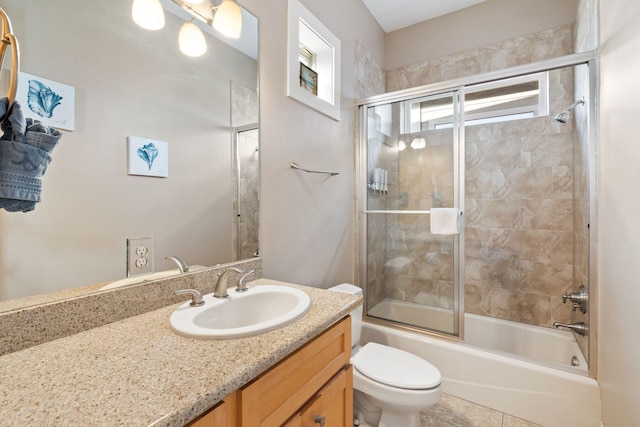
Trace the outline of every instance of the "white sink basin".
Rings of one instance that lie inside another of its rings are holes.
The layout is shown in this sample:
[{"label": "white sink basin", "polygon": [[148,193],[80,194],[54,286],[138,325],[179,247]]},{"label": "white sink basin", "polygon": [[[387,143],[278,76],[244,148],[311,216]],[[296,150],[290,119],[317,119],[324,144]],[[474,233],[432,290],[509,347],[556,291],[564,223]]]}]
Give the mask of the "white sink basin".
[{"label": "white sink basin", "polygon": [[199,339],[227,339],[253,336],[280,328],[302,317],[308,310],[311,304],[309,296],[304,292],[298,289],[284,286],[264,285],[249,288],[246,292],[238,293],[233,289],[229,289],[229,297],[224,299],[213,298],[213,294],[208,294],[203,297],[205,304],[199,307],[190,307],[189,301],[183,304],[174,311],[170,317],[170,325],[172,330],[179,335]]},{"label": "white sink basin", "polygon": [[[100,288],[100,290],[105,290],[117,288],[133,284],[142,283],[154,280],[157,280],[181,274],[179,268],[162,271],[153,273],[129,277],[112,282]],[[189,266],[189,272],[201,270],[207,268],[207,267],[199,265]]]}]

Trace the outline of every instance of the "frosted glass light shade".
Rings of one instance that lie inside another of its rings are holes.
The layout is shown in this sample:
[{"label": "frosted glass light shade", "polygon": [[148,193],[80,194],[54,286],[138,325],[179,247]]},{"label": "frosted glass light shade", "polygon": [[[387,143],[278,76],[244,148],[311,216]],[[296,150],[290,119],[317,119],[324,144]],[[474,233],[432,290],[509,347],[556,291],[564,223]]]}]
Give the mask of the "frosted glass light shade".
[{"label": "frosted glass light shade", "polygon": [[228,38],[240,38],[242,27],[242,13],[238,4],[232,0],[224,0],[216,10],[212,23],[212,27]]},{"label": "frosted glass light shade", "polygon": [[203,0],[183,0],[187,3],[196,5],[201,4],[205,1]]},{"label": "frosted glass light shade", "polygon": [[135,23],[144,29],[153,30],[158,30],[164,27],[165,21],[164,10],[159,0],[134,0],[132,7],[132,17]]},{"label": "frosted glass light shade", "polygon": [[426,139],[421,137],[417,137],[419,138],[414,138],[409,146],[413,149],[422,149],[426,147]]},{"label": "frosted glass light shade", "polygon": [[203,55],[207,49],[206,41],[203,32],[192,22],[186,22],[181,28],[179,34],[179,47],[182,53],[188,56],[195,57]]}]

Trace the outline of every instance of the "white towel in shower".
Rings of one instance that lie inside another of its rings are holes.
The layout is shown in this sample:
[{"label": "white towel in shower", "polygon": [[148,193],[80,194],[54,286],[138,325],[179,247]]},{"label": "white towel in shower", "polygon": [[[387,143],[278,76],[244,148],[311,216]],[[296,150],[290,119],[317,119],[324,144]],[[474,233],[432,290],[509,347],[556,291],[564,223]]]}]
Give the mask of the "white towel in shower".
[{"label": "white towel in shower", "polygon": [[430,211],[430,230],[432,234],[445,235],[450,235],[459,234],[459,210],[456,208],[432,208]]}]

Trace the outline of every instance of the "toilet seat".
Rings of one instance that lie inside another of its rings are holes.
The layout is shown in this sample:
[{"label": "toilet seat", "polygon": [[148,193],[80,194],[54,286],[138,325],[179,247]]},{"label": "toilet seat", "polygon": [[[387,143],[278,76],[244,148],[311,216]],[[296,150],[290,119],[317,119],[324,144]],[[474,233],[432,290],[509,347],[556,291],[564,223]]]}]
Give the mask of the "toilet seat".
[{"label": "toilet seat", "polygon": [[375,381],[388,386],[412,390],[427,390],[439,386],[441,382],[441,375],[438,369],[425,360],[405,351],[384,345],[371,342],[363,346],[352,359],[353,366],[363,375]]}]

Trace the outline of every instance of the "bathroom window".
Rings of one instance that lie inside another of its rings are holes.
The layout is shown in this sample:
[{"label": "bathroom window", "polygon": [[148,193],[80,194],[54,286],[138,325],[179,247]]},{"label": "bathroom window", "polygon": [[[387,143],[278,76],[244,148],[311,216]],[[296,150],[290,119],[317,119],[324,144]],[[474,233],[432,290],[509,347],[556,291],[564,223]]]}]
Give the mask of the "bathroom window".
[{"label": "bathroom window", "polygon": [[[464,110],[465,126],[469,126],[529,118],[548,115],[548,72],[544,72],[535,74],[474,85],[466,87],[463,106]],[[439,104],[431,98],[427,99],[418,98],[406,103],[404,110],[404,133],[410,133],[428,130],[449,128],[453,127],[452,106],[444,97]]]}]

